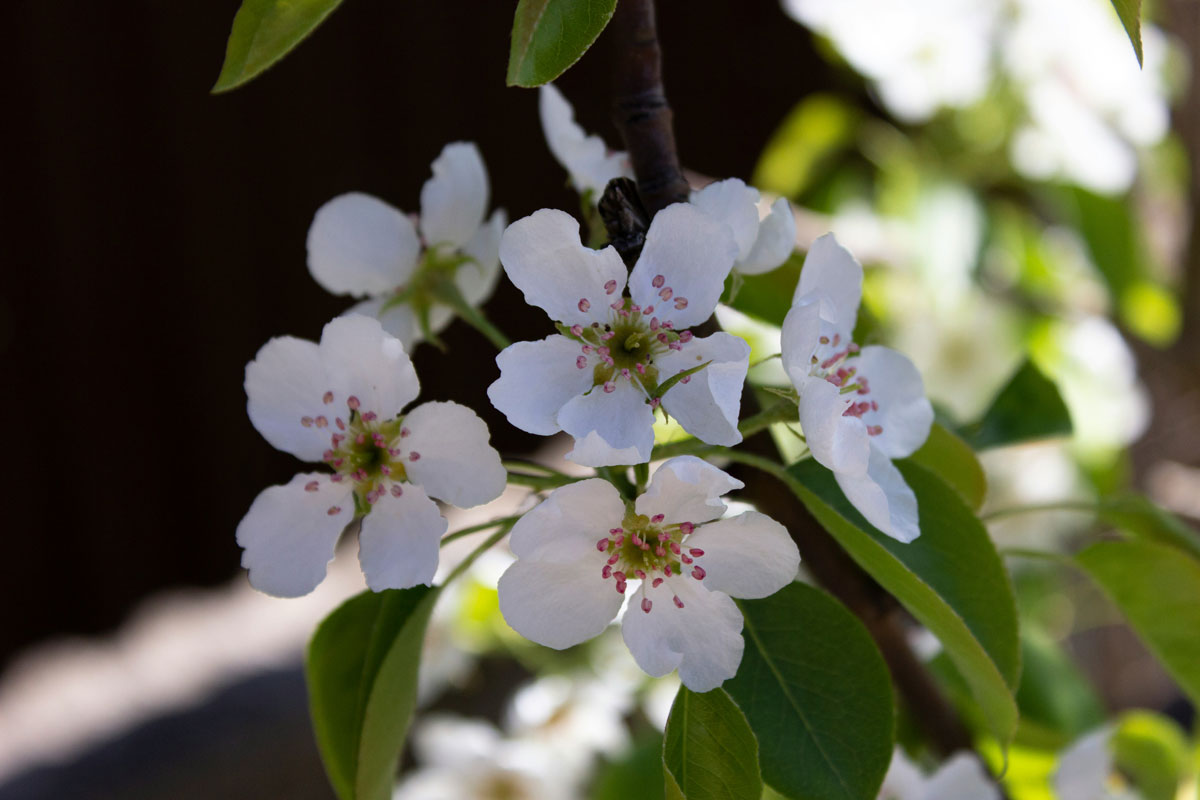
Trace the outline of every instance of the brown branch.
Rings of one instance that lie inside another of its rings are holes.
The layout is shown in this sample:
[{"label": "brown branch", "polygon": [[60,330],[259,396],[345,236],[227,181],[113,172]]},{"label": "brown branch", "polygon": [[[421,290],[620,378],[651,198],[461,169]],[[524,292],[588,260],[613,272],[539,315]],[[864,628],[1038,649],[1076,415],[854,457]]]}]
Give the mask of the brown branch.
[{"label": "brown branch", "polygon": [[[943,755],[972,746],[970,733],[907,641],[900,606],[849,557],[799,502],[776,484],[756,476],[746,481],[745,496],[789,530],[811,575],[864,622],[888,664],[897,689],[936,751]],[[650,216],[674,202],[687,200],[689,186],[681,171],[675,147],[671,112],[661,80],[661,57],[655,27],[653,0],[620,0],[609,30],[617,51],[614,60],[616,121],[630,155],[642,201]],[[748,438],[744,445],[747,450],[778,461],[780,456],[768,434]],[[753,414],[758,408],[752,396],[743,399],[742,414]],[[696,330],[701,335],[718,329],[714,318],[705,330]]]},{"label": "brown branch", "polygon": [[667,101],[661,78],[661,55],[657,38],[653,0],[620,0],[609,27],[617,48],[617,56],[613,59],[614,91],[614,120],[629,153],[643,204],[651,215],[673,203],[688,200],[689,188],[680,168],[673,135],[672,113]]}]

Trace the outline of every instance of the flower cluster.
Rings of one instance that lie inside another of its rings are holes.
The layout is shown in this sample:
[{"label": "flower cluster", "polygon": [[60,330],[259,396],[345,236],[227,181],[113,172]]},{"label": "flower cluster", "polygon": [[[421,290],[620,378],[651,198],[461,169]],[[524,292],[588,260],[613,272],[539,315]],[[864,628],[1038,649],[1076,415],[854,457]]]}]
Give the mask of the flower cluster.
[{"label": "flower cluster", "polygon": [[[432,498],[467,508],[499,497],[509,479],[484,424],[472,409],[450,402],[427,402],[405,412],[420,391],[406,348],[446,324],[454,312],[467,313],[491,291],[500,263],[509,279],[559,330],[542,340],[512,344],[501,351],[488,397],[516,428],[544,436],[564,431],[575,439],[567,459],[596,469],[649,463],[658,411],[708,445],[732,446],[743,440],[738,425],[750,351],[745,339],[720,331],[697,334],[716,309],[731,270],[752,274],[775,268],[791,254],[796,227],[786,199],[765,207],[758,192],[735,178],[714,183],[654,215],[632,271],[612,246],[594,250],[581,242],[577,221],[561,211],[543,209],[503,229],[503,211],[483,221],[489,198],[486,171],[474,145],[459,143],[445,147],[422,191],[419,223],[371,196],[348,193],[321,207],[309,233],[309,266],[315,278],[329,290],[369,296],[325,327],[319,344],[286,336],[269,341],[245,370],[249,415],[256,428],[275,447],[327,467],[262,491],[237,529],[251,583],[268,594],[298,597],[319,584],[339,538],[351,521],[360,521],[359,559],[373,591],[432,583],[447,522]],[[676,670],[689,688],[706,692],[736,674],[743,648],[741,614],[732,598],[765,598],[796,578],[800,558],[783,526],[756,510],[725,518],[724,495],[743,484],[699,457],[682,455],[660,465],[639,495],[602,477],[564,481],[512,527],[510,544],[517,559],[498,581],[500,610],[511,627],[541,645],[563,649],[598,635],[626,607],[623,638],[641,669],[657,677]],[[863,268],[830,236],[811,248],[782,333],[783,363],[797,390],[798,418],[815,460],[833,470],[844,492],[874,526],[906,542],[919,535],[916,498],[890,460],[914,451],[925,439],[933,417],[918,374],[906,358],[883,347],[858,348],[852,341]],[[627,169],[623,154],[612,154],[575,124],[570,107],[554,88],[545,88],[541,108],[548,141],[582,193],[594,192]]]}]

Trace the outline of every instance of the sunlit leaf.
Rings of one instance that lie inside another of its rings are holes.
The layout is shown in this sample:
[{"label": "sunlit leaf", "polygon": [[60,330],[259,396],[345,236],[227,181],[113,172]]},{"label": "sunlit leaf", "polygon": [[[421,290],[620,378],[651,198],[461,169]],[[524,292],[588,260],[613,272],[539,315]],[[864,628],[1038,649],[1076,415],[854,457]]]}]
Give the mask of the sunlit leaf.
[{"label": "sunlit leaf", "polygon": [[760,800],[763,789],[758,762],[758,744],[744,714],[721,688],[700,695],[681,686],[672,706],[665,731],[662,755],[668,797],[684,800]]},{"label": "sunlit leaf", "polygon": [[1106,541],[1091,545],[1076,556],[1076,561],[1113,600],[1131,626],[1195,703],[1200,703],[1200,601],[1200,563],[1183,555],[1175,547],[1140,541]]},{"label": "sunlit leaf", "polygon": [[1069,412],[1056,386],[1037,369],[1030,361],[1026,361],[1002,389],[979,421],[963,427],[958,433],[974,450],[978,450],[1070,434],[1072,430]]},{"label": "sunlit leaf", "polygon": [[1021,668],[1015,603],[1010,579],[985,529],[956,491],[920,465],[903,461],[896,463],[918,499],[921,536],[909,544],[902,543],[873,528],[845,498],[831,473],[811,459],[796,464],[787,471],[796,479],[795,491],[808,509],[853,559],[940,639],[982,710],[989,728],[1002,743],[1011,740],[1017,723],[1017,708],[1013,695]]},{"label": "sunlit leaf", "polygon": [[926,443],[910,457],[912,461],[928,469],[944,481],[960,495],[974,511],[978,511],[985,499],[987,488],[986,477],[977,457],[964,440],[939,423],[934,422]]},{"label": "sunlit leaf", "polygon": [[343,0],[244,0],[234,18],[223,67],[212,91],[225,92],[249,81],[278,61],[321,24]]},{"label": "sunlit leaf", "polygon": [[894,720],[890,678],[882,658],[862,623],[823,591],[795,582],[767,599],[743,601],[745,651],[737,675],[723,686],[744,713],[759,742],[759,761],[764,781],[783,796],[800,800],[858,800],[875,797],[891,758]]},{"label": "sunlit leaf", "polygon": [[610,21],[616,6],[616,0],[520,0],[514,16],[506,83],[511,86],[534,87],[552,81],[574,64],[594,42]]},{"label": "sunlit leaf", "polygon": [[818,94],[806,97],[792,110],[775,131],[761,155],[753,176],[753,184],[761,190],[795,198],[811,185],[819,169],[836,153],[850,143],[858,118],[858,111],[835,96]]},{"label": "sunlit leaf", "polygon": [[1122,774],[1129,776],[1143,800],[1176,800],[1181,783],[1192,772],[1190,748],[1185,733],[1171,719],[1146,711],[1135,711],[1123,714],[1112,736],[1111,747],[1115,764]]},{"label": "sunlit leaf", "polygon": [[391,797],[397,763],[415,705],[418,669],[425,629],[437,596],[436,589],[417,587],[412,589],[362,593],[345,602],[319,625],[309,645],[306,662],[310,709],[318,745],[331,782],[340,800],[385,800]]}]

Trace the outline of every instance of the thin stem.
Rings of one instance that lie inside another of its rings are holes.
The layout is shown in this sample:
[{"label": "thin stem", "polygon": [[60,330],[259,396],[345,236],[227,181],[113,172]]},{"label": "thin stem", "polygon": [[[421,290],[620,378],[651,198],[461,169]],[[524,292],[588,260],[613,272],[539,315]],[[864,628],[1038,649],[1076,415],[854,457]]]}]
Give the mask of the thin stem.
[{"label": "thin stem", "polygon": [[445,545],[469,535],[500,525],[513,525],[521,517],[518,515],[500,518],[468,527],[444,536],[441,540],[440,545],[444,547]]},{"label": "thin stem", "polygon": [[443,582],[442,586],[447,585],[464,572],[485,552],[506,536],[514,523],[505,523],[500,529],[490,536],[452,570]]},{"label": "thin stem", "polygon": [[564,473],[549,466],[530,461],[526,461],[517,459],[502,460],[502,466],[507,470],[511,472],[540,473],[548,477],[569,477]]},{"label": "thin stem", "polygon": [[507,483],[514,485],[523,486],[537,490],[553,489],[581,479],[568,476],[539,476],[510,472],[507,477]]},{"label": "thin stem", "polygon": [[1000,555],[1007,556],[1050,561],[1057,563],[1066,563],[1070,561],[1069,557],[1062,554],[1025,548],[1001,548],[999,551]]},{"label": "thin stem", "polygon": [[[785,400],[741,421],[738,428],[745,439],[768,428],[772,424],[794,420],[796,413],[796,404]],[[693,438],[677,442],[668,443],[656,446],[652,451],[651,460],[659,460],[681,455],[698,455],[720,449]]]},{"label": "thin stem", "polygon": [[980,516],[980,521],[987,522],[1007,517],[1028,513],[1055,511],[1070,511],[1084,513],[1096,513],[1100,510],[1096,502],[1077,501],[1059,501],[1047,503],[1025,505],[999,509]]},{"label": "thin stem", "polygon": [[505,350],[511,343],[504,333],[494,326],[479,309],[472,309],[474,313],[459,315],[482,334],[499,350]]}]

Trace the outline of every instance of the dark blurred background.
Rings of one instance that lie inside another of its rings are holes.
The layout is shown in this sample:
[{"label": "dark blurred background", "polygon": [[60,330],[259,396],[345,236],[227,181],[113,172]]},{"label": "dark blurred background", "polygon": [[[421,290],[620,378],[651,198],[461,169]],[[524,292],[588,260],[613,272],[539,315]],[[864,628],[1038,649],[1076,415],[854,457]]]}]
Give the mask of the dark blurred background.
[{"label": "dark blurred background", "polygon": [[[210,96],[238,1],[97,3],[18,0],[3,7],[9,42],[2,55],[10,116],[4,127],[5,281],[0,291],[0,342],[7,432],[4,596],[0,600],[0,671],[24,648],[64,634],[103,634],[116,628],[144,598],[167,587],[223,585],[240,573],[234,528],[258,491],[292,476],[298,464],[260,439],[244,414],[243,366],[272,335],[319,336],[322,325],[350,303],[320,290],[305,268],[305,234],[315,209],[339,192],[363,189],[413,212],[431,161],[450,140],[477,140],[489,168],[493,201],[515,219],[545,205],[574,210],[578,202],[543,142],[535,92],[503,85],[514,2],[376,2],[349,0],[302,46],[260,78],[226,96]],[[799,96],[836,79],[813,51],[810,33],[785,17],[776,0],[708,4],[660,2],[660,30],[682,161],[707,175],[748,177],[764,141]],[[3,789],[8,796],[328,796],[310,741],[298,669],[225,698],[242,716],[192,715],[140,730],[68,770],[36,773]],[[414,356],[426,397],[471,403],[487,420],[500,450],[519,453],[533,444],[479,399],[496,375],[491,346],[470,328],[457,323],[445,334],[450,353],[422,346]],[[291,711],[278,719],[302,756],[286,784],[219,783],[227,757],[276,759],[248,745],[280,735],[246,724],[279,693]],[[585,128],[620,146],[609,118],[609,51],[604,37],[560,83]],[[515,341],[544,334],[547,323],[503,284],[487,309]],[[192,735],[208,749],[185,765],[171,762],[169,741]],[[159,765],[134,781],[131,760]]]},{"label": "dark blurred background", "polygon": [[[5,128],[5,283],[0,292],[0,345],[8,420],[5,619],[0,628],[0,663],[45,636],[111,630],[139,599],[162,586],[223,583],[240,570],[233,529],[261,487],[289,479],[297,464],[262,441],[245,416],[241,371],[259,347],[275,334],[318,338],[322,325],[350,303],[319,288],[305,268],[305,235],[315,209],[339,192],[363,189],[413,212],[432,160],[450,140],[477,140],[491,175],[493,201],[516,219],[541,207],[578,208],[563,171],[546,150],[537,115],[537,93],[503,85],[513,2],[390,3],[349,0],[300,48],[257,80],[224,96],[210,96],[237,2],[7,3],[9,120]],[[660,29],[682,160],[688,167],[713,176],[749,176],[763,143],[799,95],[832,79],[803,28],[786,18],[774,0],[705,5],[668,0],[660,4]],[[447,331],[448,355],[424,345],[415,356],[425,398],[454,399],[475,406],[497,373],[487,341],[460,322]],[[584,127],[620,146],[609,118],[608,49],[603,38],[560,82]],[[488,308],[515,340],[545,333],[545,319],[524,307],[513,288],[503,284]],[[486,405],[481,408],[502,451],[522,451],[532,443]],[[736,51],[719,43],[731,29],[739,37]]]}]

